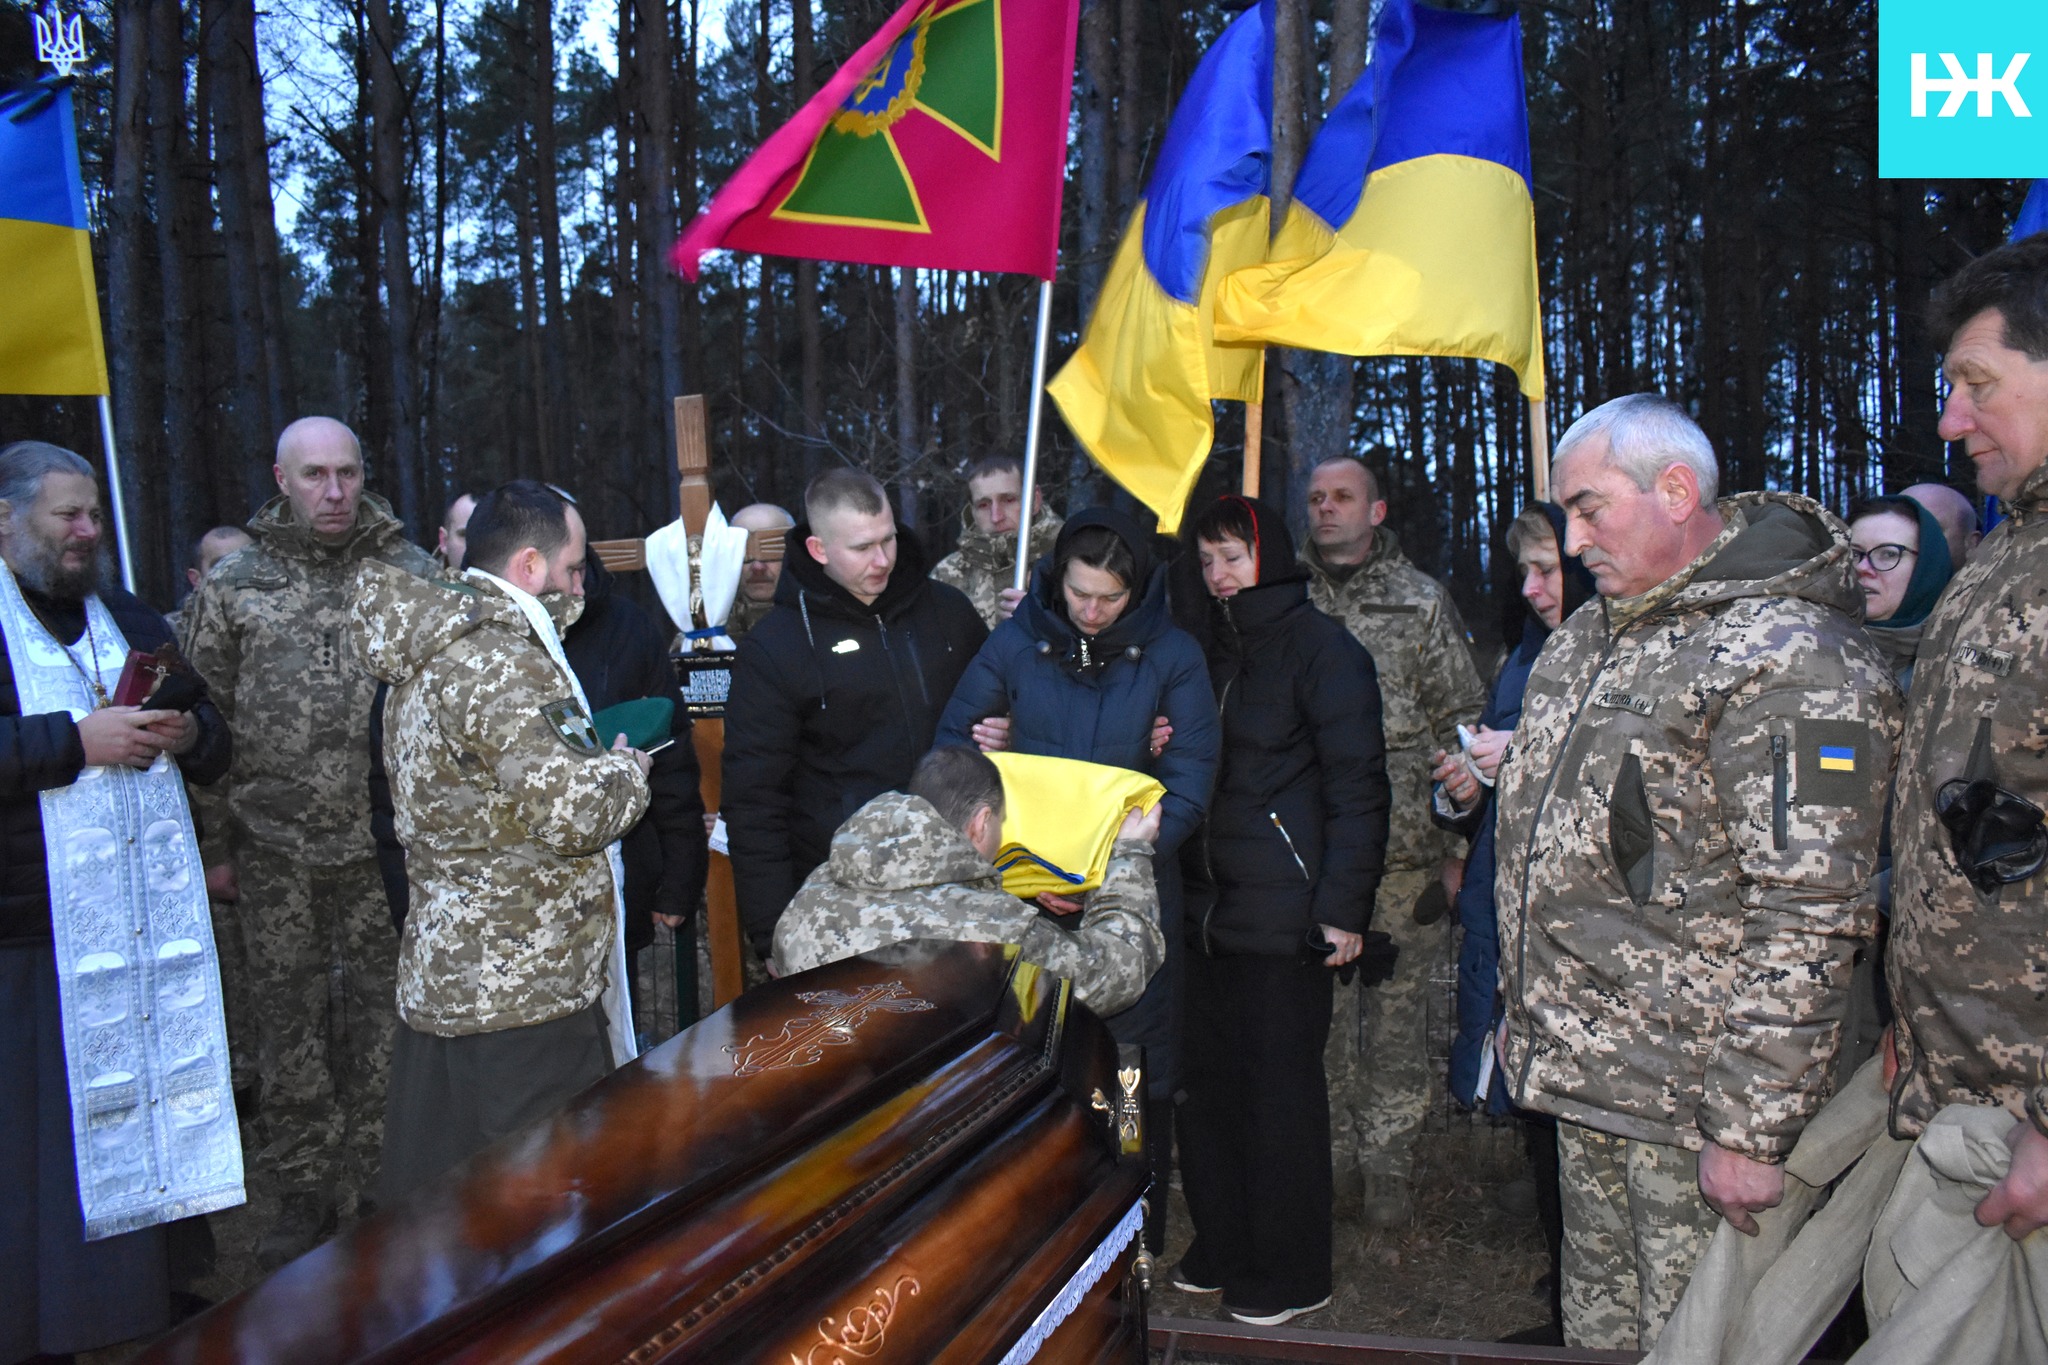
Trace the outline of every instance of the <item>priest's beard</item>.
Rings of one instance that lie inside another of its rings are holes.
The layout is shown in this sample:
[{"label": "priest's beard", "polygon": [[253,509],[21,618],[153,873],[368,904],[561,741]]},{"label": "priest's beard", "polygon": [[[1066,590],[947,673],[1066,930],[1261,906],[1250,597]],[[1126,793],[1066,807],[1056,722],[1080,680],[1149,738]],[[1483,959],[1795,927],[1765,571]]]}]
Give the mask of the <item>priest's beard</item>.
[{"label": "priest's beard", "polygon": [[32,533],[15,536],[6,544],[6,560],[22,587],[50,600],[73,603],[80,602],[104,584],[112,581],[112,556],[107,540],[100,541],[93,556],[83,566],[65,564],[63,545],[47,542]]}]

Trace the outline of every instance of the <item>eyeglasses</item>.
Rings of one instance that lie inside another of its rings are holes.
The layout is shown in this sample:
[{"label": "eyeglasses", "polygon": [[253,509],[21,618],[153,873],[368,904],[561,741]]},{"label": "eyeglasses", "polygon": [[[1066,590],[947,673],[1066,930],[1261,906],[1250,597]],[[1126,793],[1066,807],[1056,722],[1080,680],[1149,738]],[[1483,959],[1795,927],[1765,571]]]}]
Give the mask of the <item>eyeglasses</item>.
[{"label": "eyeglasses", "polygon": [[1852,546],[1853,561],[1859,565],[1867,560],[1874,571],[1887,572],[1897,567],[1906,555],[1917,555],[1917,549],[1887,542],[1863,550]]},{"label": "eyeglasses", "polygon": [[2024,881],[2036,874],[2048,860],[2048,830],[2041,808],[1987,780],[1956,778],[1938,788],[1935,803],[1938,817],[1949,833],[1954,854],[1965,875],[1983,892],[1994,892],[1999,886]]}]

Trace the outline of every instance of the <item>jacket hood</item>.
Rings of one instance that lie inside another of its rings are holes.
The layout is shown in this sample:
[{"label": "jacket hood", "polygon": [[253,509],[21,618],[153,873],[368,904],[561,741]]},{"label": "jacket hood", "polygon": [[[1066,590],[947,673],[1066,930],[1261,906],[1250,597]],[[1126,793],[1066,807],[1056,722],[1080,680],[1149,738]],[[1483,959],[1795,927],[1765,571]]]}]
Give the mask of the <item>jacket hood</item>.
[{"label": "jacket hood", "polygon": [[1848,528],[1840,519],[1812,499],[1780,492],[1752,492],[1721,499],[1717,504],[1725,525],[1722,533],[1692,564],[1638,597],[1609,599],[1605,605],[1611,629],[1669,610],[1700,609],[1752,597],[1796,597],[1837,609],[1861,621],[1863,597],[1854,577]]},{"label": "jacket hood", "polygon": [[784,570],[776,586],[775,604],[801,608],[804,596],[810,599],[809,610],[825,610],[851,618],[891,617],[908,605],[926,582],[929,563],[920,539],[906,527],[897,527],[897,560],[887,585],[872,604],[865,604],[827,574],[823,565],[810,554],[804,543],[811,533],[807,521],[799,521],[786,533]]},{"label": "jacket hood", "polygon": [[[1254,529],[1252,548],[1256,564],[1258,586],[1269,586],[1290,580],[1306,578],[1306,570],[1298,558],[1283,516],[1277,509],[1260,499],[1225,493],[1216,502],[1238,504],[1249,513]],[[1190,518],[1183,536],[1188,555],[1199,565],[1199,552],[1194,530],[1194,518]]]},{"label": "jacket hood", "polygon": [[1082,637],[1065,614],[1064,601],[1051,569],[1057,558],[1050,555],[1033,570],[1032,587],[1016,613],[1029,635],[1046,649],[1060,653],[1070,664],[1103,663],[1117,654],[1147,647],[1176,625],[1171,611],[1167,565],[1152,565],[1144,586],[1117,620],[1090,640],[1087,661],[1083,660],[1078,646]]},{"label": "jacket hood", "polygon": [[[1567,542],[1567,517],[1564,509],[1559,504],[1538,501],[1535,505],[1541,508],[1551,527],[1563,571],[1563,585],[1560,620],[1567,619],[1584,603],[1598,595],[1595,580],[1580,556],[1565,554],[1564,548]],[[1548,627],[1543,627],[1544,633],[1548,633]]]},{"label": "jacket hood", "polygon": [[347,539],[334,545],[315,540],[308,525],[298,519],[287,498],[280,494],[263,505],[245,526],[252,536],[273,553],[300,560],[357,559],[373,555],[393,541],[404,541],[406,531],[387,501],[375,494],[365,492],[360,499],[356,521]]},{"label": "jacket hood", "polygon": [[[1906,499],[1915,513],[1919,548],[1914,559],[1914,567],[1898,608],[1890,616],[1867,624],[1873,628],[1884,627],[1896,632],[1914,631],[1912,643],[1917,650],[1917,630],[1931,613],[1954,571],[1944,530],[1931,512],[1916,500]],[[1851,557],[1851,573],[1855,571],[1856,561]]]},{"label": "jacket hood", "polygon": [[1102,527],[1114,533],[1129,548],[1134,560],[1133,587],[1151,582],[1155,562],[1151,549],[1151,539],[1130,516],[1110,507],[1096,507],[1078,512],[1066,521],[1055,541],[1051,557],[1054,564],[1058,563],[1070,548],[1074,537],[1079,531],[1091,527]]},{"label": "jacket hood", "polygon": [[930,803],[918,796],[888,791],[864,804],[832,837],[826,872],[836,885],[867,893],[892,893],[955,884],[994,880],[997,871]]},{"label": "jacket hood", "polygon": [[[494,584],[469,570],[455,581],[426,578],[374,560],[358,567],[351,616],[354,634],[366,668],[373,676],[395,686],[417,675],[426,664],[462,638],[488,626],[499,626],[521,635],[531,635],[531,628],[520,608]],[[582,614],[582,601],[552,592],[541,598],[560,632]]]},{"label": "jacket hood", "polygon": [[589,552],[586,557],[584,572],[584,591],[583,598],[586,610],[589,606],[608,599],[616,593],[618,584],[617,576],[605,566],[597,553]]}]

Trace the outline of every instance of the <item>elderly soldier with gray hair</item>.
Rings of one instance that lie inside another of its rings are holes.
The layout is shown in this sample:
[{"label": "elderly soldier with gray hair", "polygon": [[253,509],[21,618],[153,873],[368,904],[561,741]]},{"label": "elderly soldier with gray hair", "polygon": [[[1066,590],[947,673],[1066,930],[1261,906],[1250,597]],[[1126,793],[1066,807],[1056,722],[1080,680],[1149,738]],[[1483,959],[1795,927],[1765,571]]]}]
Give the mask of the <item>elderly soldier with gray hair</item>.
[{"label": "elderly soldier with gray hair", "polygon": [[1005,803],[1000,773],[993,762],[974,749],[948,745],[921,759],[904,793],[887,792],[866,804],[834,835],[828,860],[813,871],[776,926],[774,959],[783,972],[800,971],[897,942],[921,938],[1019,945],[1022,958],[1072,980],[1077,998],[1102,1016],[1133,1005],[1165,957],[1150,856],[1160,823],[1160,807],[1129,813],[1119,833],[1101,886],[1084,897],[1079,924],[1070,931],[1038,914],[1035,905],[1004,891],[992,861],[1000,846]]},{"label": "elderly soldier with gray hair", "polygon": [[[363,1194],[375,1173],[393,1024],[392,997],[396,951],[369,823],[367,737],[374,681],[345,645],[356,569],[372,559],[420,575],[434,572],[433,560],[413,544],[386,502],[365,491],[362,451],[350,428],[328,417],[307,417],[280,434],[273,473],[280,492],[247,523],[255,543],[225,557],[201,583],[188,612],[187,650],[239,738],[225,788],[226,821],[260,1055],[262,1156],[281,1189],[279,1217],[258,1245],[258,1262],[271,1269],[301,1254],[334,1229],[340,1209]],[[329,1006],[336,966],[340,967],[340,1010]]]},{"label": "elderly soldier with gray hair", "polygon": [[1566,552],[1581,556],[1602,597],[1561,624],[1535,662],[1513,748],[1500,769],[1498,902],[1505,1018],[1501,1061],[1515,1102],[1559,1117],[1565,1235],[1563,1312],[1569,1344],[1610,1349],[1649,1348],[1673,1309],[1720,1216],[1747,1232],[1754,1212],[1779,1202],[1785,1155],[1824,1097],[1856,948],[1875,934],[1872,880],[1902,708],[1888,665],[1861,633],[1846,527],[1808,499],[1762,492],[1716,501],[1717,461],[1702,431],[1673,403],[1648,394],[1617,399],[1583,416],[1559,443],[1552,488],[1567,514]]},{"label": "elderly soldier with gray hair", "polygon": [[186,686],[188,710],[111,704],[130,648],[152,651],[171,642],[169,624],[138,599],[107,583],[100,495],[93,468],[73,452],[37,441],[0,448],[0,768],[0,1190],[0,1360],[46,1359],[159,1332],[170,1318],[164,1222],[241,1202],[239,1147],[200,860],[180,778],[211,783],[229,768],[228,728],[202,691]]}]

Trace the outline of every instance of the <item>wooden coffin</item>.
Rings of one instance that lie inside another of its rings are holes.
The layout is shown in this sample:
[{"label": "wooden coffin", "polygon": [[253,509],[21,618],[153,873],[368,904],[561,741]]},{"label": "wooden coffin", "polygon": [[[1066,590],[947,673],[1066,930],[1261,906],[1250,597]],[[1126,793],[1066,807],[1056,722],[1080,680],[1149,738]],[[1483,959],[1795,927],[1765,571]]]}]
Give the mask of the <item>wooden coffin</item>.
[{"label": "wooden coffin", "polygon": [[1135,1069],[1119,1076],[1116,1050],[1102,1024],[1072,1001],[1067,984],[994,945],[914,942],[827,966],[752,992],[581,1095],[565,1111],[479,1154],[440,1185],[383,1211],[161,1340],[140,1358],[149,1362],[721,1362],[827,1365],[946,1362],[1143,1362],[1146,1353],[1139,1222],[1144,1183]]}]

